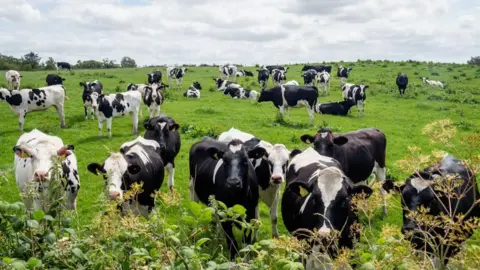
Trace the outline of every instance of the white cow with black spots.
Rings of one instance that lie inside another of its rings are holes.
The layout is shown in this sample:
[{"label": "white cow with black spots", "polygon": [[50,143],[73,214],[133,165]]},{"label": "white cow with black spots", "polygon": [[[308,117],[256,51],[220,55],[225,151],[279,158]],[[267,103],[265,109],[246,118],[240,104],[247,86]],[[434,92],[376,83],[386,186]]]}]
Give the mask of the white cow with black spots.
[{"label": "white cow with black spots", "polygon": [[20,81],[23,76],[21,76],[19,72],[14,70],[10,70],[6,72],[5,76],[8,83],[8,89],[11,90],[15,89],[18,90],[20,89]]},{"label": "white cow with black spots", "polygon": [[236,78],[237,68],[235,65],[230,64],[226,64],[224,65],[220,65],[219,67],[219,71],[223,80],[228,80],[230,77],[232,82],[236,82]]}]

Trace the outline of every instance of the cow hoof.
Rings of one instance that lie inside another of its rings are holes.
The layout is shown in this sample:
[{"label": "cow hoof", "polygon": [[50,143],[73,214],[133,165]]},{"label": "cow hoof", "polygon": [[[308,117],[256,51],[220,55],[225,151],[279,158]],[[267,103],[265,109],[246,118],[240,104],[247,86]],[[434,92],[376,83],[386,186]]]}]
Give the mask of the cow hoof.
[{"label": "cow hoof", "polygon": [[172,186],[168,189],[170,189],[170,193],[174,194],[175,191],[173,186]]}]

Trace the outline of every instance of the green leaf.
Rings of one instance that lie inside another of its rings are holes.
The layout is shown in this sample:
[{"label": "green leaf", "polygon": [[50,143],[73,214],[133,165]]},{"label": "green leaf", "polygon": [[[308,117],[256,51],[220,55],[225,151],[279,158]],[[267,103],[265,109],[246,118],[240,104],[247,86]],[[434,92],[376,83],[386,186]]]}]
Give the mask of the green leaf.
[{"label": "green leaf", "polygon": [[51,244],[55,243],[57,239],[55,234],[52,232],[51,232],[46,235],[46,239],[49,244]]},{"label": "green leaf", "polygon": [[38,221],[42,220],[45,216],[45,212],[44,214],[43,210],[38,210],[34,212],[33,215],[34,220]]},{"label": "green leaf", "polygon": [[204,223],[210,223],[212,220],[212,213],[210,209],[205,209],[202,213],[199,219],[199,222]]},{"label": "green leaf", "polygon": [[179,239],[175,236],[171,235],[173,236],[170,236],[170,239],[174,242],[175,242],[176,245],[180,245],[181,243]]},{"label": "green leaf", "polygon": [[27,261],[27,265],[29,269],[33,269],[33,268],[41,266],[42,262],[42,261],[36,258],[33,257],[31,258]]},{"label": "green leaf", "polygon": [[181,219],[184,224],[192,226],[196,224],[197,223],[196,219],[191,216],[190,216],[185,215],[181,217]]},{"label": "green leaf", "polygon": [[53,222],[54,220],[54,218],[50,215],[45,215],[43,219],[48,221]]},{"label": "green leaf", "polygon": [[25,262],[17,260],[13,262],[8,266],[11,266],[13,269],[18,270],[23,270],[27,269],[25,265]]},{"label": "green leaf", "polygon": [[5,201],[0,201],[0,213],[4,213],[8,210],[9,206],[8,203],[4,202]]},{"label": "green leaf", "polygon": [[195,245],[196,248],[200,248],[202,245],[208,241],[210,241],[210,239],[208,238],[202,238],[198,240]]},{"label": "green leaf", "polygon": [[82,250],[78,248],[74,248],[73,250],[72,248],[72,253],[77,257],[84,260],[87,260]]},{"label": "green leaf", "polygon": [[49,251],[45,253],[43,258],[45,259],[50,258],[55,256],[55,251]]},{"label": "green leaf", "polygon": [[6,264],[10,264],[12,261],[13,260],[9,257],[3,257],[2,259]]},{"label": "green leaf", "polygon": [[27,220],[27,226],[30,228],[34,229],[38,229],[40,226],[40,225],[37,220]]},{"label": "green leaf", "polygon": [[236,213],[240,215],[242,215],[246,214],[246,208],[244,206],[240,205],[236,204],[238,205],[234,205],[232,208],[232,210]]},{"label": "green leaf", "polygon": [[202,206],[198,203],[192,201],[188,202],[187,205],[186,205],[188,209],[194,217],[199,217],[201,215],[202,211]]},{"label": "green leaf", "polygon": [[224,210],[228,209],[227,208],[227,207],[223,202],[219,201],[217,201],[217,202],[221,209],[222,208]]}]

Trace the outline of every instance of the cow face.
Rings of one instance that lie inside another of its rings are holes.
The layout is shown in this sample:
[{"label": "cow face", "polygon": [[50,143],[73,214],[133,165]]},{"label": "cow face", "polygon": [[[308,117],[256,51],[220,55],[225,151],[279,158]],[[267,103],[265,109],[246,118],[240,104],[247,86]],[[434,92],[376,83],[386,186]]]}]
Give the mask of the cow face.
[{"label": "cow face", "polygon": [[8,89],[0,87],[0,100],[3,101],[4,101],[11,97],[11,93]]},{"label": "cow face", "polygon": [[202,88],[199,82],[198,81],[194,81],[196,82],[192,82],[194,83],[192,84],[196,89],[201,90]]},{"label": "cow face", "polygon": [[347,138],[343,136],[334,136],[330,129],[321,128],[323,129],[319,130],[315,136],[306,135],[302,135],[300,138],[303,142],[308,144],[312,143],[314,144],[314,148],[319,154],[324,156],[333,157],[334,153],[334,147],[343,145],[348,142]]},{"label": "cow face", "polygon": [[282,144],[275,144],[266,159],[269,166],[270,171],[271,175],[270,182],[271,185],[281,185],[284,181],[284,175],[285,175],[288,163],[292,157],[300,152],[300,150],[295,150],[291,152]]},{"label": "cow face", "polygon": [[157,141],[160,146],[161,152],[165,151],[167,146],[167,142],[171,132],[176,132],[179,128],[179,124],[169,121],[165,118],[161,117],[156,118],[151,118],[148,122],[144,124],[145,129],[146,129],[144,137],[147,139],[151,139]]}]

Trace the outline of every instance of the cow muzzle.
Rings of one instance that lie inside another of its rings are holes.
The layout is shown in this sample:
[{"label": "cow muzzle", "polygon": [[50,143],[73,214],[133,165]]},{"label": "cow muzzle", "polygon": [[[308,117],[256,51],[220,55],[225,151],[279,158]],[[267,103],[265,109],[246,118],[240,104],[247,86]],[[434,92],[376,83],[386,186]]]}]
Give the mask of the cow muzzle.
[{"label": "cow muzzle", "polygon": [[121,198],[120,194],[121,196],[120,192],[116,191],[113,191],[109,193],[109,196],[110,200],[116,200]]},{"label": "cow muzzle", "polygon": [[319,237],[324,238],[328,237],[330,235],[331,231],[329,228],[323,227],[319,229],[317,233],[318,233]]},{"label": "cow muzzle", "polygon": [[38,170],[34,172],[34,176],[33,177],[34,181],[40,181],[42,182],[48,180],[48,176],[49,172],[48,171]]},{"label": "cow muzzle", "polygon": [[272,184],[277,185],[282,184],[284,179],[282,175],[272,175],[270,181]]},{"label": "cow muzzle", "polygon": [[232,179],[227,179],[226,186],[229,188],[242,188],[242,183],[239,178],[234,178]]}]

